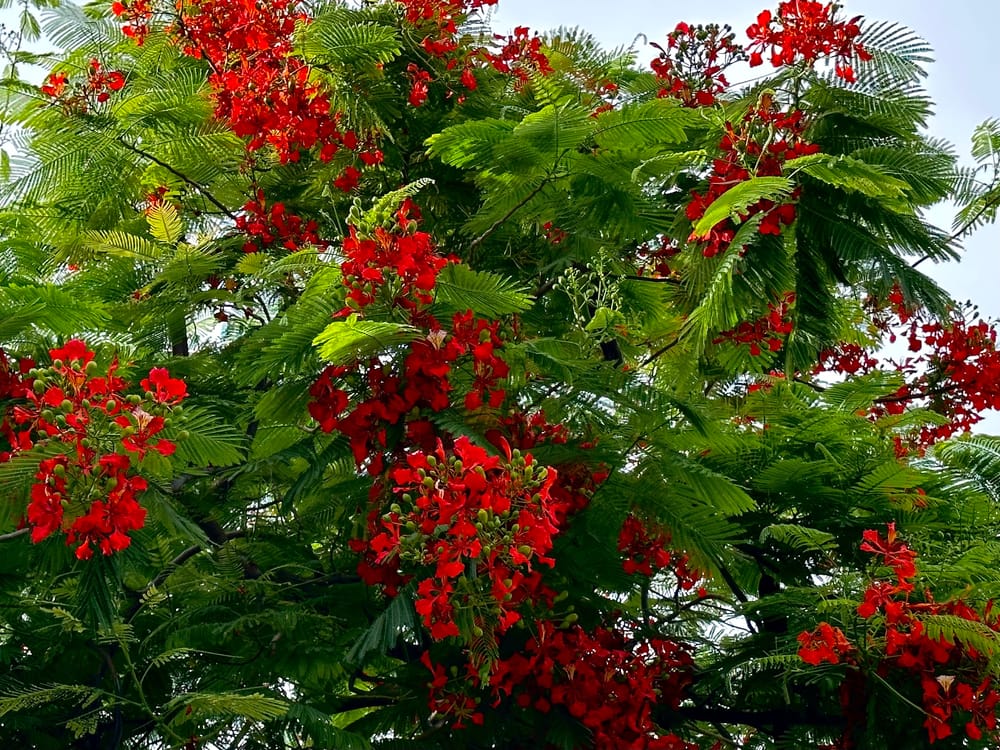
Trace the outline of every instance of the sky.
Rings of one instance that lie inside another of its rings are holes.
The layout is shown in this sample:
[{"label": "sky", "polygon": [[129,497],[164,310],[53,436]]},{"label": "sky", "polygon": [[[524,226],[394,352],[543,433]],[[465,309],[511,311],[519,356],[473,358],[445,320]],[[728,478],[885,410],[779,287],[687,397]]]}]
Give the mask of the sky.
[{"label": "sky", "polygon": [[[861,15],[872,21],[892,20],[912,28],[933,47],[935,62],[930,65],[927,87],[937,109],[929,127],[931,134],[950,141],[964,160],[969,163],[970,138],[975,127],[988,118],[1000,117],[1000,98],[995,95],[1000,69],[996,31],[1000,26],[1000,3],[995,0],[956,0],[946,3],[917,0],[841,0],[846,17]],[[498,33],[521,24],[543,32],[561,26],[581,26],[609,47],[630,46],[640,33],[652,41],[663,41],[667,32],[682,20],[692,23],[730,23],[739,39],[760,10],[776,4],[777,0],[714,0],[698,2],[663,0],[501,0],[492,20]],[[965,240],[962,262],[932,265],[922,267],[959,301],[972,300],[986,318],[1000,319],[1000,225],[991,225]],[[951,226],[953,208],[941,205],[928,214],[931,220],[946,228]],[[1,9],[0,22],[10,28],[17,24],[13,9]],[[994,415],[987,422],[989,431],[1000,435],[1000,415]],[[639,60],[652,59],[656,51],[640,48]]]}]

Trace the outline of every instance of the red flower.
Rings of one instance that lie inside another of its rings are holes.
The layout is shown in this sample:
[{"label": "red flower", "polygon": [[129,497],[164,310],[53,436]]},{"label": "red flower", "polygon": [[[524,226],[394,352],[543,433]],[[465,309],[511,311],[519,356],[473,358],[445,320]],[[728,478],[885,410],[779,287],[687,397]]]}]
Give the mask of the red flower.
[{"label": "red flower", "polygon": [[140,381],[141,386],[148,392],[152,392],[152,397],[157,403],[171,405],[179,404],[187,395],[187,384],[182,380],[169,377],[169,371],[165,368],[152,368],[149,373],[149,377]]},{"label": "red flower", "polygon": [[47,78],[46,81],[41,87],[42,93],[54,98],[61,96],[65,89],[67,80],[67,74],[60,72],[50,74]]},{"label": "red flower", "polygon": [[808,664],[816,665],[826,662],[833,664],[839,664],[842,656],[852,653],[854,649],[841,630],[825,622],[821,622],[816,630],[800,633],[797,639],[801,645],[798,651],[799,657]]}]

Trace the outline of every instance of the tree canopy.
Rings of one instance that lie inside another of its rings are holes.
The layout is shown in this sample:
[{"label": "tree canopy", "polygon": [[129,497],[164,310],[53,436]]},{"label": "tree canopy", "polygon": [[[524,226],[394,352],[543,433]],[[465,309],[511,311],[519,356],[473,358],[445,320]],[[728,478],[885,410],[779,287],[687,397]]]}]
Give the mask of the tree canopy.
[{"label": "tree canopy", "polygon": [[[987,410],[1000,408],[1000,355],[995,328],[925,275],[930,262],[959,258],[963,237],[995,218],[1000,199],[1000,121],[985,122],[973,136],[973,168],[926,129],[932,104],[922,86],[931,50],[908,28],[850,17],[830,3],[791,0],[731,27],[679,25],[652,49],[605,49],[581,29],[492,31],[489,0],[200,0],[70,3],[25,1],[20,33],[6,37],[0,231],[0,737],[21,748],[685,750],[997,746],[1000,696],[1000,439],[969,433]],[[947,200],[960,206],[952,229],[928,223],[926,209]],[[30,65],[46,68],[41,87],[23,80]],[[58,52],[28,51],[41,32]]]}]

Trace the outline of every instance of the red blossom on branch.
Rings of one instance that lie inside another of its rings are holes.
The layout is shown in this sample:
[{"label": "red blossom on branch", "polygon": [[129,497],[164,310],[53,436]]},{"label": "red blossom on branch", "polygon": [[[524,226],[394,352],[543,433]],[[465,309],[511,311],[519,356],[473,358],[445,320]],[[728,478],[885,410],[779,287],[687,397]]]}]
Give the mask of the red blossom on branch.
[{"label": "red blossom on branch", "polygon": [[117,374],[117,361],[103,368],[97,364],[94,352],[81,340],[73,339],[50,351],[51,366],[31,370],[31,380],[18,378],[0,396],[17,396],[15,403],[8,405],[0,422],[0,433],[9,443],[10,450],[0,453],[0,460],[9,460],[14,454],[29,455],[35,448],[55,455],[40,459],[25,516],[33,542],[37,543],[64,529],[68,544],[75,544],[77,558],[88,559],[96,548],[106,555],[125,549],[132,541],[127,533],[143,527],[146,513],[137,500],[148,484],[135,468],[151,449],[163,457],[174,454],[175,443],[158,436],[187,393],[186,383],[170,376],[165,368],[153,368],[141,382],[147,396],[126,395],[127,382]]},{"label": "red blossom on branch", "polygon": [[810,64],[823,57],[834,58],[836,75],[849,82],[856,80],[850,61],[855,57],[866,61],[872,57],[858,40],[861,33],[858,16],[844,22],[837,19],[835,4],[809,0],[789,0],[780,3],[776,15],[768,10],[762,11],[755,22],[746,30],[751,42],[747,49],[751,66],[762,65],[764,53],[769,53],[771,62],[776,67],[795,64],[798,60]]}]

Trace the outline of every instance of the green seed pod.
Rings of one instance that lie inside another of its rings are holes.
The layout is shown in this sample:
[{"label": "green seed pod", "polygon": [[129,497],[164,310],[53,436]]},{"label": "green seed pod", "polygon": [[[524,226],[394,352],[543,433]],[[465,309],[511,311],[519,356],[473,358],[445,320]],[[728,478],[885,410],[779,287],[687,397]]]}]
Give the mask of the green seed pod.
[{"label": "green seed pod", "polygon": [[523,555],[527,557],[532,554],[533,550],[529,545],[522,545],[518,547],[518,551]]},{"label": "green seed pod", "polygon": [[85,410],[89,410],[91,407],[91,402],[87,399],[83,399],[81,402],[81,407]]},{"label": "green seed pod", "polygon": [[109,412],[113,411],[117,407],[117,402],[113,399],[109,399],[104,406],[105,410]]},{"label": "green seed pod", "polygon": [[69,413],[74,410],[74,405],[70,399],[65,399],[61,402],[60,407],[64,412]]},{"label": "green seed pod", "polygon": [[431,477],[425,477],[423,480],[423,487],[430,489],[434,487],[435,483],[434,479]]},{"label": "green seed pod", "polygon": [[40,380],[35,380],[32,387],[35,393],[39,395],[43,393],[46,387],[45,383]]},{"label": "green seed pod", "polygon": [[65,476],[66,472],[65,466],[61,464],[56,464],[53,468],[52,472],[55,476],[60,477]]},{"label": "green seed pod", "polygon": [[177,434],[177,438],[181,440],[185,440],[189,438],[190,437],[190,433],[188,431],[184,430],[185,431],[182,431]]},{"label": "green seed pod", "polygon": [[472,632],[475,637],[481,637],[484,635],[484,631],[481,627],[477,625],[472,628]]},{"label": "green seed pod", "polygon": [[87,365],[85,369],[85,372],[90,375],[94,375],[99,369],[96,361],[91,360]]}]

